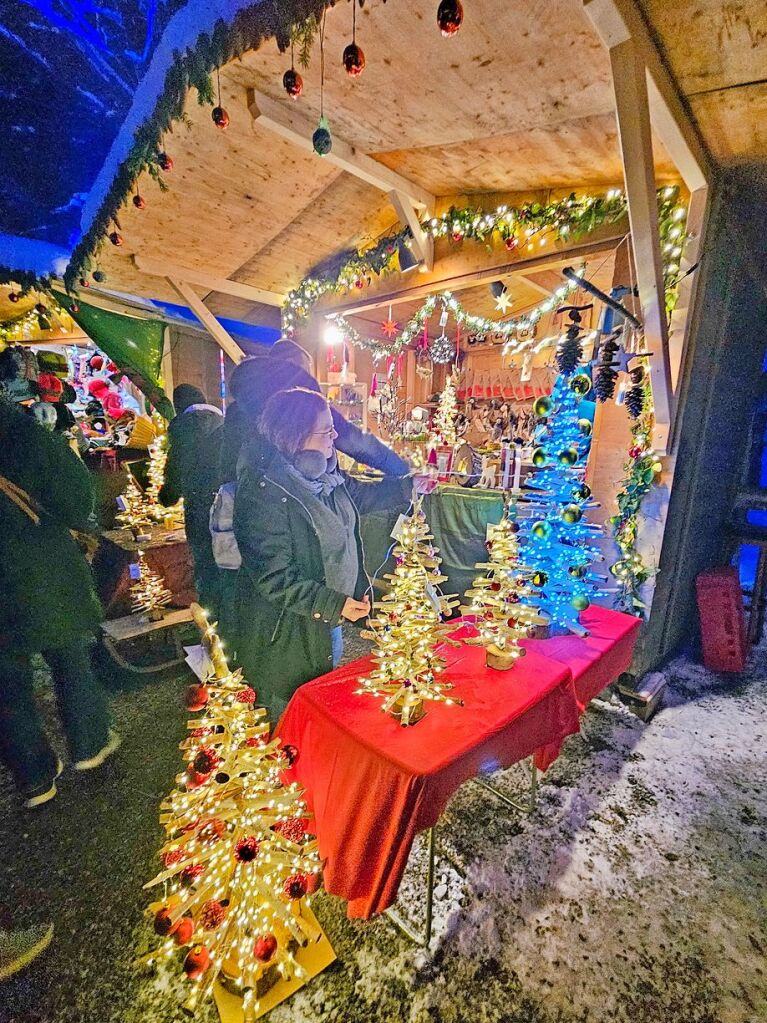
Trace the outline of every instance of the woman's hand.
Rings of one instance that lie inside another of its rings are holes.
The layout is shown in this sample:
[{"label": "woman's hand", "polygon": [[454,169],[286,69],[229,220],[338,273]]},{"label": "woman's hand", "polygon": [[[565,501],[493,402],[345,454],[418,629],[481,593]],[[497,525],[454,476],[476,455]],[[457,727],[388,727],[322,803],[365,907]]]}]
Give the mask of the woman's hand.
[{"label": "woman's hand", "polygon": [[342,617],[351,622],[355,622],[369,614],[370,610],[369,598],[366,595],[363,600],[359,601],[352,598],[347,598],[341,612]]}]

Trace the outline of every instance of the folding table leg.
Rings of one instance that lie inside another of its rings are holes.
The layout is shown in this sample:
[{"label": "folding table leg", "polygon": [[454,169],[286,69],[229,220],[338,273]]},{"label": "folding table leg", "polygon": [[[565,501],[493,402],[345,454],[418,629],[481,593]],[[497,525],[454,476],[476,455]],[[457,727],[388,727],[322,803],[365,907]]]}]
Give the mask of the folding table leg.
[{"label": "folding table leg", "polygon": [[527,815],[532,814],[535,810],[537,805],[538,777],[536,765],[533,757],[529,758],[530,767],[530,783],[528,799],[524,804],[508,796],[483,778],[477,777],[473,779],[477,785],[492,793],[505,804]]},{"label": "folding table leg", "polygon": [[425,921],[423,933],[419,934],[395,909],[391,908],[384,911],[387,918],[413,942],[426,947],[430,944],[432,933],[435,864],[435,827],[430,827],[427,833],[427,846],[426,907]]}]

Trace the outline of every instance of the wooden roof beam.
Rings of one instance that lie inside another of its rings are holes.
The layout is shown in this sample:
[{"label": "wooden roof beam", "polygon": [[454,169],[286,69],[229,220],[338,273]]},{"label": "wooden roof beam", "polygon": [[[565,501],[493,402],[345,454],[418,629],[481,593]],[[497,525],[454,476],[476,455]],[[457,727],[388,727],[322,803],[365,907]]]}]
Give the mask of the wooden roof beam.
[{"label": "wooden roof beam", "polygon": [[389,198],[401,222],[409,227],[413,240],[412,248],[416,256],[429,272],[434,269],[434,239],[423,230],[415,205],[408,196],[401,192],[393,191],[389,193]]},{"label": "wooden roof beam", "polygon": [[284,301],[284,296],[278,293],[264,290],[247,284],[219,277],[200,271],[158,261],[137,254],[132,257],[138,270],[149,275],[167,278],[171,277],[203,288],[208,292],[214,292],[229,295],[249,301],[277,307],[281,307]]},{"label": "wooden roof beam", "polygon": [[[365,154],[358,151],[353,145],[334,135],[332,149],[323,160],[389,194],[394,192],[406,197],[414,205],[431,213],[435,209],[436,200],[434,195]],[[247,105],[255,124],[268,129],[308,151],[313,151],[312,136],[316,126],[300,113],[268,97],[252,88],[247,88]]]},{"label": "wooden roof beam", "polygon": [[553,271],[547,270],[534,273],[515,273],[515,277],[541,294],[548,296],[554,293],[562,284],[562,280],[561,276]]},{"label": "wooden roof beam", "polygon": [[220,347],[230,358],[237,365],[247,357],[234,339],[210,311],[189,284],[185,281],[168,276],[167,281],[207,330]]}]

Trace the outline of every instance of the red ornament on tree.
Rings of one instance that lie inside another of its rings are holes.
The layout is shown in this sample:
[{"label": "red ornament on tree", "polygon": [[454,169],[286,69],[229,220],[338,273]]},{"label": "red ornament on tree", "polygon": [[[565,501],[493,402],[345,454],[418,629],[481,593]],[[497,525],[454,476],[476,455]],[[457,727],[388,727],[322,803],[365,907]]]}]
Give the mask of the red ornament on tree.
[{"label": "red ornament on tree", "polygon": [[303,81],[301,76],[294,68],[290,68],[283,74],[283,86],[288,95],[293,99],[297,99],[302,94],[303,88]]},{"label": "red ornament on tree", "polygon": [[347,74],[351,77],[356,77],[360,75],[365,67],[365,58],[364,53],[360,47],[354,41],[345,47],[342,59],[344,68]]},{"label": "red ornament on tree", "polygon": [[188,711],[198,711],[203,709],[207,704],[209,697],[209,693],[207,687],[201,684],[193,684],[187,688],[185,695],[185,704]]},{"label": "red ornament on tree", "polygon": [[642,448],[636,445],[629,448],[629,456],[633,459],[638,459],[642,454]]},{"label": "red ornament on tree", "polygon": [[282,747],[282,751],[286,758],[290,767],[292,767],[297,762],[299,755],[298,748],[292,744],[284,744]]},{"label": "red ornament on tree", "polygon": [[75,302],[72,302],[70,306],[70,312],[75,313],[79,312],[80,311],[80,307],[79,303]]},{"label": "red ornament on tree", "polygon": [[438,8],[437,17],[437,22],[443,36],[448,37],[457,33],[461,26],[463,18],[463,8],[460,0],[441,0]]},{"label": "red ornament on tree", "polygon": [[191,737],[198,738],[205,737],[213,732],[213,728],[208,726],[200,727],[191,730],[190,735]]},{"label": "red ornament on tree", "polygon": [[191,941],[194,931],[194,923],[191,917],[185,916],[179,920],[176,928],[173,932],[174,939],[178,945],[183,945],[187,944]]},{"label": "red ornament on tree", "polygon": [[290,818],[286,820],[278,822],[272,826],[272,830],[279,833],[288,840],[298,845],[302,844],[306,833],[305,820],[302,818]]},{"label": "red ornament on tree", "polygon": [[174,849],[163,854],[162,860],[165,867],[168,868],[180,862],[184,857],[184,852],[180,849]]},{"label": "red ornament on tree", "polygon": [[211,773],[220,763],[220,759],[215,750],[209,747],[203,747],[197,752],[192,763],[193,768],[198,774],[207,775]]},{"label": "red ornament on tree", "polygon": [[181,884],[185,887],[191,887],[204,872],[205,868],[203,864],[190,864],[181,871],[179,879]]},{"label": "red ornament on tree", "polygon": [[506,248],[510,251],[512,251],[518,247],[518,240],[516,236],[511,235],[506,239],[505,244]]},{"label": "red ornament on tree", "polygon": [[112,244],[117,247],[121,246],[123,243],[123,239],[121,235],[116,231],[112,231],[109,235],[109,239]]},{"label": "red ornament on tree", "polygon": [[208,967],[210,963],[210,955],[206,947],[202,945],[195,945],[187,954],[184,960],[183,967],[185,973],[190,979],[195,980],[200,978]]},{"label": "red ornament on tree", "polygon": [[235,847],[235,858],[241,863],[251,863],[258,855],[260,844],[255,836],[247,836],[239,840]]},{"label": "red ornament on tree", "polygon": [[168,173],[173,170],[173,160],[167,153],[163,152],[158,154],[157,161],[158,165],[164,172]]},{"label": "red ornament on tree", "polygon": [[209,899],[202,907],[199,918],[200,925],[206,930],[214,930],[222,924],[226,916],[226,909],[222,903],[216,899]]},{"label": "red ornament on tree", "polygon": [[133,204],[137,209],[142,210],[146,207],[145,199],[138,193],[133,196],[132,200]]},{"label": "red ornament on tree", "polygon": [[250,687],[246,687],[236,693],[236,700],[241,703],[253,705],[256,700],[256,691]]},{"label": "red ornament on tree", "polygon": [[291,900],[297,900],[303,897],[307,894],[307,889],[306,876],[303,874],[295,874],[288,877],[284,884],[283,890],[285,895]]},{"label": "red ornament on tree", "polygon": [[215,125],[222,130],[225,130],[228,126],[230,122],[230,118],[228,113],[222,106],[217,106],[213,108],[211,115]]},{"label": "red ornament on tree", "polygon": [[79,285],[84,288],[88,288],[90,285],[90,283],[86,278],[82,277],[79,280]]},{"label": "red ornament on tree", "polygon": [[154,930],[158,935],[163,936],[170,934],[175,930],[169,909],[163,908],[156,913],[154,920]]},{"label": "red ornament on tree", "polygon": [[276,937],[270,933],[257,938],[254,944],[254,956],[259,962],[266,963],[270,961],[274,956],[277,950],[278,944]]},{"label": "red ornament on tree", "polygon": [[16,303],[20,300],[21,296],[17,293],[12,291],[8,295],[9,302]]}]

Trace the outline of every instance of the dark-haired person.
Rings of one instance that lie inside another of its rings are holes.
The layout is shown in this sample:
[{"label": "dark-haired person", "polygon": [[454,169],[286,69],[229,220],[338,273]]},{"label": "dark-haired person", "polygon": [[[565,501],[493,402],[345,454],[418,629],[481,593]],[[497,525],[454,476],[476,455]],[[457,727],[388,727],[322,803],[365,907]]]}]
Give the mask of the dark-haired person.
[{"label": "dark-haired person", "polygon": [[298,387],[272,396],[263,409],[258,437],[247,449],[234,504],[234,530],[242,560],[236,583],[236,655],[247,679],[253,683],[275,726],[295,690],[303,683],[330,670],[341,656],[341,619],[353,622],[369,615],[369,581],[365,573],[359,527],[359,513],[384,508],[406,510],[414,481],[406,478],[386,479],[378,483],[360,483],[338,469],[335,449],[336,431],[330,406],[318,392]]},{"label": "dark-haired person", "polygon": [[183,497],[184,501],[186,535],[194,565],[195,584],[201,604],[214,615],[218,614],[220,572],[214,560],[209,525],[209,513],[218,484],[218,468],[224,419],[220,410],[207,402],[206,396],[199,388],[183,383],[174,389],[173,402],[177,414],[168,426],[168,455],[165,472],[165,482],[159,493],[159,501],[166,506],[171,506]]}]

